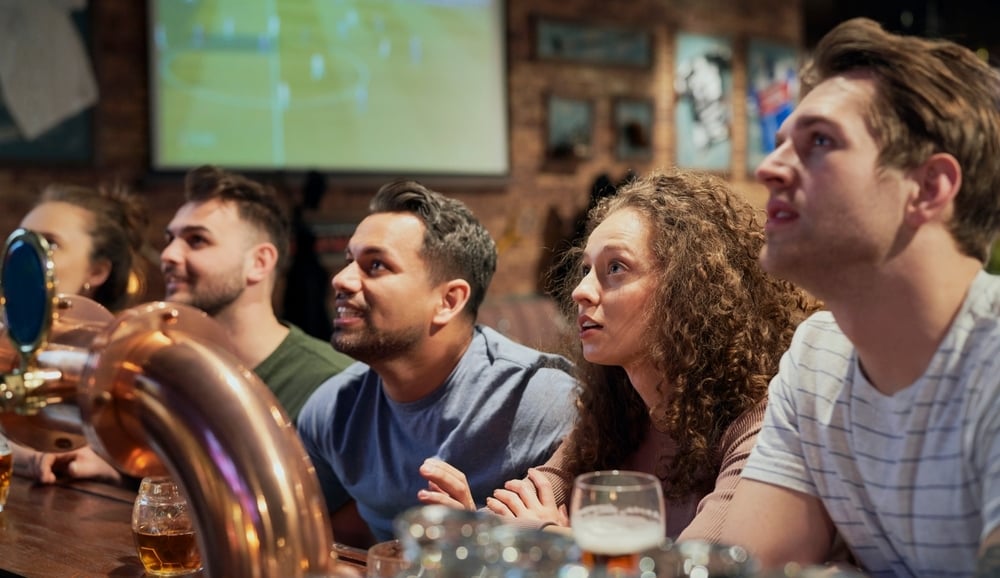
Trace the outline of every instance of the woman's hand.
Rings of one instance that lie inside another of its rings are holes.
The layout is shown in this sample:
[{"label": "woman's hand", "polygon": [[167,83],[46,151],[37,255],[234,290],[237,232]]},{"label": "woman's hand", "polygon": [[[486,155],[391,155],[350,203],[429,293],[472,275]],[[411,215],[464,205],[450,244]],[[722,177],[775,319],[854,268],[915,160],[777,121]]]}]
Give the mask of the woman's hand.
[{"label": "woman's hand", "polygon": [[22,447],[20,456],[15,456],[15,465],[18,457],[22,457],[22,469],[17,473],[45,484],[54,483],[60,479],[89,479],[109,483],[120,483],[122,478],[120,473],[98,455],[88,445],[76,450],[63,453],[40,452]]},{"label": "woman's hand", "polygon": [[486,506],[495,513],[502,516],[513,517],[524,520],[535,520],[545,525],[570,526],[565,505],[557,505],[555,501],[550,481],[538,470],[531,468],[528,472],[528,480],[512,480],[505,483],[505,488],[496,490],[493,497],[487,498]]},{"label": "woman's hand", "polygon": [[476,506],[465,474],[449,464],[439,459],[429,458],[419,467],[419,472],[428,482],[428,488],[419,491],[417,497],[423,504],[438,504],[460,509],[476,510]]}]

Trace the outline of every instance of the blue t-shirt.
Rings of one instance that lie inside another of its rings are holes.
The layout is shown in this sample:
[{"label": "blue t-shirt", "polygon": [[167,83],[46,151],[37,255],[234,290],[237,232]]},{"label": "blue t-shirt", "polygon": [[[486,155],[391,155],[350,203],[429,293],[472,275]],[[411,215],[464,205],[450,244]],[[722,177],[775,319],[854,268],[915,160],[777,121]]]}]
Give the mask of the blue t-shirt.
[{"label": "blue t-shirt", "polygon": [[421,504],[415,495],[428,485],[417,470],[426,458],[437,457],[465,472],[477,505],[506,481],[523,477],[529,467],[544,463],[571,428],[576,416],[574,391],[576,386],[568,360],[517,344],[488,327],[477,326],[470,346],[445,382],[431,394],[415,402],[397,403],[385,396],[379,376],[366,364],[356,363],[320,386],[303,408],[298,421],[298,432],[315,467],[331,514],[354,498],[359,512],[379,541],[393,537],[392,520],[406,509]]}]

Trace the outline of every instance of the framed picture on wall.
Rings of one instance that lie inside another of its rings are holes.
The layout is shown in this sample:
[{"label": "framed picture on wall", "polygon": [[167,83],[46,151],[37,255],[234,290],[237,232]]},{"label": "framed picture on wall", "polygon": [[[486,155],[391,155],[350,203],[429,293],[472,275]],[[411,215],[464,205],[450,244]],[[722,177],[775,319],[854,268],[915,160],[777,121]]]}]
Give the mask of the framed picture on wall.
[{"label": "framed picture on wall", "polygon": [[620,160],[650,160],[652,155],[654,109],[653,100],[644,98],[619,98],[614,101],[613,117],[616,157]]},{"label": "framed picture on wall", "polygon": [[747,60],[748,88],[746,112],[747,116],[747,171],[752,174],[768,153],[775,149],[775,135],[781,124],[791,112],[798,97],[799,87],[798,69],[799,65],[799,53],[793,46],[752,39],[748,43]]},{"label": "framed picture on wall", "polygon": [[538,16],[535,20],[535,54],[538,59],[598,65],[649,68],[652,63],[652,36],[650,31],[640,28],[563,20]]},{"label": "framed picture on wall", "polygon": [[[22,109],[20,118],[14,111],[19,109],[0,97],[0,164],[50,164],[80,166],[91,163],[94,155],[94,132],[93,105],[82,107],[73,102],[73,112],[59,121],[52,121],[51,110],[34,107],[34,100],[29,100],[28,105],[32,112],[26,118]],[[46,5],[34,5],[21,16],[27,19],[19,33],[29,35],[29,40],[20,39],[21,49],[43,59],[64,57],[60,66],[90,66],[90,33],[91,15],[88,3],[82,3],[67,10],[65,15]],[[92,82],[92,75],[80,74],[76,92],[62,95],[57,101],[57,107],[66,107],[66,98],[81,100],[97,91]],[[33,75],[48,73],[54,75],[66,74],[66,71],[43,65],[34,67]],[[54,48],[48,54],[32,50],[39,45],[55,45],[62,51],[69,50],[70,58]],[[22,97],[17,100],[24,109],[26,99]],[[8,72],[15,75],[24,73],[18,70]],[[33,82],[48,84],[33,77]],[[22,68],[27,60],[20,59]],[[49,37],[39,36],[44,31]]]},{"label": "framed picture on wall", "polygon": [[674,77],[674,90],[677,98],[675,123],[677,156],[677,164],[682,167],[720,171],[730,170],[732,148],[731,135],[732,57],[732,43],[730,38],[679,33],[677,37],[676,69]]},{"label": "framed picture on wall", "polygon": [[579,160],[590,158],[592,151],[593,115],[593,104],[590,100],[556,95],[548,95],[546,107],[546,159],[558,161]]}]

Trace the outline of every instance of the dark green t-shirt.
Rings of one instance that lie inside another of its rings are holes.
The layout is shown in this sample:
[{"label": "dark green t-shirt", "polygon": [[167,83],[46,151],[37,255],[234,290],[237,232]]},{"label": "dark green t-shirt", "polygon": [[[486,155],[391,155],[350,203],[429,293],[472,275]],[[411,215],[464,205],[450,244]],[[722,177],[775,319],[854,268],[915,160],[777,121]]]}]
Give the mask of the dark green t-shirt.
[{"label": "dark green t-shirt", "polygon": [[253,370],[273,393],[284,408],[294,424],[297,420],[300,410],[310,396],[321,384],[353,363],[353,359],[335,350],[331,344],[307,335],[300,328],[288,323],[283,323],[291,330],[274,352],[273,352]]}]

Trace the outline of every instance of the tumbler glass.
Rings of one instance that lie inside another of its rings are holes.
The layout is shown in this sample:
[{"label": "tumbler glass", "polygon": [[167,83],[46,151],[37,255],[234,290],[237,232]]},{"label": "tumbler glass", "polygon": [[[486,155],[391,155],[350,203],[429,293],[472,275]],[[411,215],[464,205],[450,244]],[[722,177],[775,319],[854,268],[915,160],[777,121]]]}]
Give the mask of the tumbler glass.
[{"label": "tumbler glass", "polygon": [[642,553],[639,564],[642,575],[659,578],[748,578],[757,576],[757,563],[743,548],[718,544],[697,540],[667,543]]},{"label": "tumbler glass", "polygon": [[404,558],[402,546],[398,540],[390,540],[375,544],[368,549],[366,560],[366,574],[368,578],[398,578],[405,576],[404,572],[410,568],[411,562]]},{"label": "tumbler glass", "polygon": [[403,548],[403,556],[414,565],[408,571],[424,578],[485,578],[491,574],[490,562],[496,560],[491,532],[500,522],[500,517],[482,512],[454,509],[439,505],[426,505],[412,508],[397,517],[394,523],[395,533]]},{"label": "tumbler glass", "polygon": [[196,572],[202,568],[202,561],[198,546],[193,523],[186,500],[177,485],[167,477],[147,477],[142,480],[134,505],[132,519],[132,528],[138,555],[148,575],[155,576],[177,576]]}]

